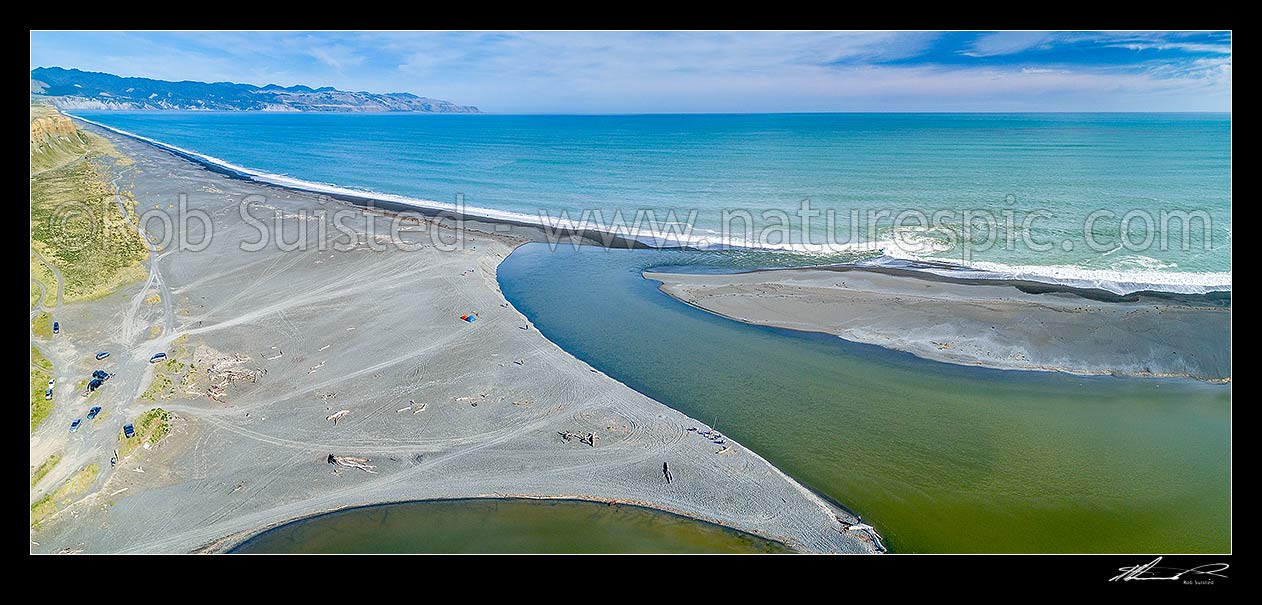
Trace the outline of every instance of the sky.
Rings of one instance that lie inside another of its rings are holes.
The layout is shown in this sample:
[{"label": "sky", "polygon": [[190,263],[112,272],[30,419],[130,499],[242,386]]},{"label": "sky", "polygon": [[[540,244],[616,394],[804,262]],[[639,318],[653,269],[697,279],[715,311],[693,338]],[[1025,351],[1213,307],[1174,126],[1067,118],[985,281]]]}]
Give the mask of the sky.
[{"label": "sky", "polygon": [[406,92],[475,106],[493,113],[637,113],[886,111],[1231,111],[1231,32],[1137,32],[707,31],[243,32],[81,32],[32,31],[30,67],[55,66],[158,79],[320,86],[375,92]]}]

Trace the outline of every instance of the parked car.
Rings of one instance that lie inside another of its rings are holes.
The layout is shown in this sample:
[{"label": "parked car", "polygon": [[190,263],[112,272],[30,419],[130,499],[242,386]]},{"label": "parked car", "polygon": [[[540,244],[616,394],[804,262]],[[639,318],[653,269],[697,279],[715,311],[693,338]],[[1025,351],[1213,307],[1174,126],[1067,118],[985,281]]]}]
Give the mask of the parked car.
[{"label": "parked car", "polygon": [[73,421],[70,426],[70,432],[72,433],[77,431],[82,422],[82,418],[78,418]]},{"label": "parked car", "polygon": [[54,321],[52,325],[52,330],[53,334],[58,334],[59,332],[59,322],[55,321]]},{"label": "parked car", "polygon": [[95,406],[90,409],[86,417],[89,420],[95,419],[97,415],[101,412],[102,408],[99,406]]},{"label": "parked car", "polygon": [[51,400],[53,396],[53,390],[50,388],[45,390],[45,399],[47,400]]},{"label": "parked car", "polygon": [[166,360],[167,356],[166,352],[159,352],[151,357],[150,363],[157,363]]},{"label": "parked car", "polygon": [[106,351],[97,352],[95,358],[98,360],[102,360],[106,358],[110,355],[110,353]]},{"label": "parked car", "polygon": [[97,370],[93,371],[92,376],[93,378],[102,380],[103,381],[108,379],[111,375],[103,370]]},{"label": "parked car", "polygon": [[128,423],[123,427],[123,431],[126,438],[132,438],[135,434],[134,428],[133,424]]},{"label": "parked car", "polygon": [[47,387],[49,389],[51,389],[55,387],[55,378],[48,380]]}]

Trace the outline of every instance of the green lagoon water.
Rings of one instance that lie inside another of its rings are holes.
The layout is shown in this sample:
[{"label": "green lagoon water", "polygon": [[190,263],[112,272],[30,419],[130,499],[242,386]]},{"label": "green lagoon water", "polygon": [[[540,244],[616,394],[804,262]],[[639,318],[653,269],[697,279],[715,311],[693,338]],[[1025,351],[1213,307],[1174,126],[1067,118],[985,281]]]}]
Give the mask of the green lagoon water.
[{"label": "green lagoon water", "polygon": [[250,554],[315,553],[766,553],[786,552],[783,545],[714,525],[637,507],[572,501],[493,500],[458,500],[392,504],[341,511],[288,524],[255,536],[232,552]]},{"label": "green lagoon water", "polygon": [[629,386],[716,427],[810,487],[850,507],[879,529],[895,552],[1225,552],[1230,550],[1230,387],[1187,380],[1083,377],[1052,373],[991,370],[933,362],[878,347],[847,342],[835,337],[753,326],[714,316],[662,295],[640,271],[661,265],[737,266],[766,259],[742,259],[740,254],[557,248],[532,243],[515,251],[499,268],[500,283],[507,298],[551,340]]},{"label": "green lagoon water", "polygon": [[[925,255],[1007,275],[1188,292],[1231,288],[1231,114],[842,114],[605,116],[477,116],[167,112],[79,112],[85,117],[247,169],[262,180],[311,187],[337,187],[446,204],[462,193],[471,212],[527,220],[587,210],[659,213],[697,211],[696,236],[714,232],[724,209],[795,211],[802,199],[840,215],[875,210],[1048,212],[1022,233],[1059,244],[1048,250],[995,248],[965,259],[958,246]],[[549,339],[633,388],[705,422],[711,422],[797,479],[865,515],[898,552],[1220,552],[1230,550],[1230,387],[1177,380],[1097,378],[952,366],[834,338],[749,326],[707,314],[664,296],[639,271],[659,265],[754,267],[852,260],[853,255],[802,257],[784,252],[558,251],[534,244],[516,251],[499,269],[503,292]],[[1210,230],[1173,234],[1168,246],[1092,250],[1085,241],[1142,240],[1153,232],[1113,220],[1085,223],[1097,210],[1118,218],[1136,211],[1200,211],[1211,220]],[[474,506],[466,519],[454,512],[448,528],[477,530],[484,515]],[[598,535],[611,520],[570,526],[575,536]],[[791,241],[818,234],[823,223],[791,228]],[[363,537],[355,548],[374,551],[394,542]],[[515,531],[552,521],[523,516]],[[857,225],[842,225],[832,235],[854,235]],[[491,549],[513,531],[479,546]],[[313,549],[325,538],[309,533]]]}]

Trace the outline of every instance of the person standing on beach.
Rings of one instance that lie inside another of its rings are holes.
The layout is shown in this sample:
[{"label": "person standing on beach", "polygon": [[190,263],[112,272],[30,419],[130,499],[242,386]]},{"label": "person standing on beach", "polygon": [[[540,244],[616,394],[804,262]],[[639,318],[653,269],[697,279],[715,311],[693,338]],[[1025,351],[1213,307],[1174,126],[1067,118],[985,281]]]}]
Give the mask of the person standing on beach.
[{"label": "person standing on beach", "polygon": [[673,477],[670,471],[666,462],[663,462],[663,473],[668,484],[673,482]]}]

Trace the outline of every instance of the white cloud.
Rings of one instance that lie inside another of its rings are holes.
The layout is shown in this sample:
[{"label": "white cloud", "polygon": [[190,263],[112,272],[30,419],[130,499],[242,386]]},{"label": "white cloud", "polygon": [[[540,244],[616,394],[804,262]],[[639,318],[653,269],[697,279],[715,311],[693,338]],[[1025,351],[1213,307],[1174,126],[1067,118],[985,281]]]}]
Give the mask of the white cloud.
[{"label": "white cloud", "polygon": [[961,52],[967,56],[982,57],[1013,54],[1036,48],[1048,46],[1055,39],[1054,35],[1048,32],[1020,31],[1006,31],[983,35],[975,40],[969,50]]},{"label": "white cloud", "polygon": [[983,34],[963,50],[980,57],[976,66],[941,64],[940,34],[933,32],[755,32],[216,32],[132,33],[100,32],[32,34],[32,64],[59,65],[156,78],[310,85],[382,92],[405,91],[504,112],[841,111],[1100,110],[1229,110],[1231,94],[1230,50],[1216,56],[1162,60],[1150,56],[1122,66],[1024,61],[1009,65],[992,65],[982,57],[1088,42],[1104,45],[1205,45],[1204,35],[1192,41],[1176,34],[1072,32],[1004,32]]},{"label": "white cloud", "polygon": [[1231,44],[1225,44],[1182,43],[1176,42],[1154,43],[1144,43],[1137,42],[1133,43],[1114,44],[1109,46],[1139,51],[1146,50],[1180,50],[1198,53],[1212,53],[1228,55],[1232,54]]}]

